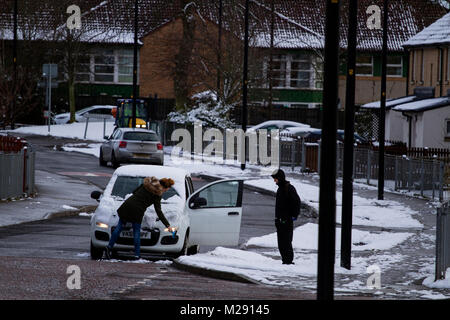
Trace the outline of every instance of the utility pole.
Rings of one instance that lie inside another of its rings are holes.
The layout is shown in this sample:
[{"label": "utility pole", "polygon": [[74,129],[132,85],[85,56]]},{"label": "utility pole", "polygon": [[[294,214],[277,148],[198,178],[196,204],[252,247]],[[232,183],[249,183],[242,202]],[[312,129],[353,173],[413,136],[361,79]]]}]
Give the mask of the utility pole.
[{"label": "utility pole", "polygon": [[272,120],[273,98],[273,61],[274,39],[274,34],[275,12],[275,7],[274,0],[272,0],[271,3],[271,13],[270,34],[270,39],[269,60],[269,70],[268,75],[269,75],[268,79],[269,85],[269,92],[268,113],[268,119],[266,120]]},{"label": "utility pole", "polygon": [[223,0],[219,0],[219,16],[218,37],[218,58],[217,79],[217,91],[218,99],[221,99],[221,74],[222,54],[222,30],[223,4]]},{"label": "utility pole", "polygon": [[383,25],[383,33],[382,56],[382,66],[381,89],[380,109],[379,122],[379,164],[378,187],[378,200],[384,200],[384,190],[385,170],[384,166],[385,140],[385,124],[386,102],[386,78],[387,74],[386,70],[387,60],[387,39],[388,17],[388,0],[384,0]]},{"label": "utility pole", "polygon": [[133,67],[133,88],[132,121],[132,127],[136,129],[136,101],[138,93],[137,88],[137,68],[138,40],[138,0],[135,0],[134,17],[134,44]]},{"label": "utility pole", "polygon": [[318,261],[317,300],[333,300],[334,290],[335,237],[336,229],[336,146],[337,124],[338,88],[339,48],[340,4],[340,0],[326,0],[325,36],[323,104],[322,129],[322,135],[320,163],[319,220]]},{"label": "utility pole", "polygon": [[249,43],[248,45],[249,31],[249,0],[246,0],[245,5],[245,24],[244,47],[244,54],[243,77],[243,95],[242,118],[242,128],[244,136],[243,141],[244,147],[243,145],[243,150],[244,154],[243,157],[244,161],[241,164],[241,170],[245,170],[246,164],[246,159],[247,141],[245,136],[247,124],[247,106],[248,84],[248,49]]},{"label": "utility pole", "polygon": [[351,270],[352,220],[353,198],[353,169],[354,143],[355,87],[355,79],[357,36],[357,12],[358,0],[349,0],[349,15],[347,57],[346,93],[345,116],[344,149],[343,189],[342,198],[342,218],[341,241],[341,267]]},{"label": "utility pole", "polygon": [[11,129],[14,130],[15,128],[15,123],[16,103],[16,99],[17,87],[16,89],[17,81],[17,23],[18,9],[18,5],[17,0],[14,0],[14,6],[13,29],[14,34],[13,39],[13,78],[12,76],[13,84],[13,94],[12,109],[10,113],[10,121]]}]

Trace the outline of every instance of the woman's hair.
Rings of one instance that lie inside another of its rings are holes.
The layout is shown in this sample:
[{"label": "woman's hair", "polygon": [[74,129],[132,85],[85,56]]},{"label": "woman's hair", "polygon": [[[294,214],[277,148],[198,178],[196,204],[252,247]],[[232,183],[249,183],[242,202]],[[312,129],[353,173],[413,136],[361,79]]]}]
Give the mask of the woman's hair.
[{"label": "woman's hair", "polygon": [[175,183],[173,179],[169,178],[163,178],[159,180],[159,183],[165,188],[169,188]]}]

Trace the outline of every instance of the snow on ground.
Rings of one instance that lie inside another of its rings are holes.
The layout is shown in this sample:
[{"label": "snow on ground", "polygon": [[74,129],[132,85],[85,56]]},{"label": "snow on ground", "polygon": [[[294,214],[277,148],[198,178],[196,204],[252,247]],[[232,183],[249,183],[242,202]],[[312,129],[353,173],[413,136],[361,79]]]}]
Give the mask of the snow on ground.
[{"label": "snow on ground", "polygon": [[[283,265],[279,258],[279,253],[275,251],[262,254],[256,252],[220,247],[218,247],[212,251],[191,256],[181,256],[176,261],[186,264],[210,270],[216,270],[226,272],[231,272],[259,282],[271,285],[286,285],[289,278],[302,277],[308,277],[314,281],[317,274],[317,254],[308,252],[295,251],[294,261],[294,265]],[[343,275],[355,275],[366,274],[367,268],[372,264],[371,260],[375,260],[382,270],[389,268],[389,267],[402,261],[403,256],[399,255],[380,255],[372,256],[371,259],[359,257],[352,258],[352,269],[350,270],[340,267],[340,257],[337,253],[335,264],[335,273]]]},{"label": "snow on ground", "polygon": [[[414,234],[410,233],[397,233],[383,232],[377,233],[353,229],[352,234],[352,251],[379,250],[388,250],[405,241]],[[295,229],[293,237],[293,246],[294,250],[318,250],[318,242],[313,240],[318,238],[318,225],[313,223],[308,223]],[[260,237],[256,237],[249,240],[245,245],[248,247],[252,246],[277,249],[277,236],[275,232],[274,233]],[[341,228],[336,228],[336,250],[340,250]]]},{"label": "snow on ground", "polygon": [[450,269],[449,267],[446,271],[445,279],[435,281],[435,275],[427,277],[423,282],[423,285],[430,288],[441,289],[450,289]]},{"label": "snow on ground", "polygon": [[[21,133],[43,135],[49,135],[57,137],[84,139],[84,136],[86,128],[86,123],[71,123],[73,124],[51,125],[50,128],[50,132],[48,132],[48,126],[29,126],[18,128],[10,132]],[[103,133],[103,122],[89,122],[86,134],[86,139],[94,141],[103,141],[104,136]],[[109,135],[113,132],[114,126],[114,122],[108,122],[107,120],[105,130],[105,135]]]},{"label": "snow on ground", "polygon": [[[403,204],[394,201],[370,199],[364,198],[354,195],[353,200],[353,224],[363,226],[372,226],[388,228],[422,228],[423,226],[420,222],[411,217],[412,215],[418,213],[410,208],[406,208]],[[303,202],[311,206],[317,210],[319,209],[319,187],[303,181],[290,181],[296,189]],[[247,184],[273,191],[276,191],[277,187],[270,178],[246,181]],[[341,223],[341,205],[342,193],[337,190],[336,195],[337,202],[336,217],[337,223]]]}]

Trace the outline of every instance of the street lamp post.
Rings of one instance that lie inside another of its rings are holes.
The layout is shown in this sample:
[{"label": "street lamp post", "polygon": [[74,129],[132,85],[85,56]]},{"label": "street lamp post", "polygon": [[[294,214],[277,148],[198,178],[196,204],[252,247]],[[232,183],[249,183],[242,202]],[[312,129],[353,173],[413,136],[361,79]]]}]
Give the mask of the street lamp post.
[{"label": "street lamp post", "polygon": [[137,65],[138,43],[138,0],[135,0],[134,13],[134,43],[133,66],[133,89],[132,112],[132,127],[135,128],[136,126],[136,101],[138,93],[137,90]]},{"label": "street lamp post", "polygon": [[14,3],[13,32],[14,32],[13,39],[13,78],[12,76],[13,86],[12,85],[13,90],[12,109],[10,112],[10,119],[11,129],[15,130],[15,117],[14,117],[16,110],[16,97],[17,89],[16,91],[17,73],[17,25],[18,5],[17,0],[15,0]]},{"label": "street lamp post", "polygon": [[245,5],[245,23],[244,46],[244,54],[243,77],[243,94],[242,117],[242,128],[244,136],[243,139],[243,163],[241,163],[241,169],[244,170],[246,166],[246,149],[247,151],[246,144],[247,146],[245,134],[247,125],[247,106],[248,84],[248,50],[249,42],[248,44],[249,32],[249,0],[246,0]]},{"label": "street lamp post", "polygon": [[317,297],[320,300],[332,300],[334,293],[334,274],[336,219],[336,145],[337,123],[338,89],[339,49],[340,4],[340,0],[326,0],[324,67],[323,105],[322,128],[322,136],[320,160],[320,181],[319,204],[319,228],[318,251],[318,264]]},{"label": "street lamp post", "polygon": [[383,33],[382,56],[382,66],[381,89],[380,109],[379,120],[379,164],[378,187],[378,200],[384,200],[384,185],[385,175],[384,164],[385,142],[385,126],[386,104],[386,82],[387,72],[386,68],[387,62],[387,39],[388,17],[388,0],[384,0],[383,27]]},{"label": "street lamp post", "polygon": [[342,195],[342,214],[341,249],[341,266],[347,269],[351,269],[351,246],[353,191],[353,171],[354,143],[354,128],[355,82],[357,26],[357,12],[358,0],[349,0],[349,14],[347,59],[346,92],[345,117],[344,148],[343,190]]}]

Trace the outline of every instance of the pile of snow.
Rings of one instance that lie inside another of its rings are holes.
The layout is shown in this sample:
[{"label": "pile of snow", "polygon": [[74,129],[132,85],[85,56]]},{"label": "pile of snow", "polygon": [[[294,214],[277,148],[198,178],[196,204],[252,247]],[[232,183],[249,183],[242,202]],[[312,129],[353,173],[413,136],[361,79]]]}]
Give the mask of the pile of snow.
[{"label": "pile of snow", "polygon": [[435,275],[427,277],[423,282],[423,285],[430,288],[439,289],[450,289],[450,269],[449,267],[446,271],[445,279],[435,281]]},{"label": "pile of snow", "polygon": [[[352,229],[352,251],[381,250],[388,250],[405,241],[414,234],[410,233],[399,233],[381,232],[377,233]],[[294,250],[318,250],[318,225],[313,223],[308,223],[299,227],[294,230],[293,239],[292,243]],[[250,239],[245,245],[248,247],[253,246],[277,249],[277,236],[276,232],[271,234]],[[340,251],[341,228],[336,228],[336,250]]]}]

